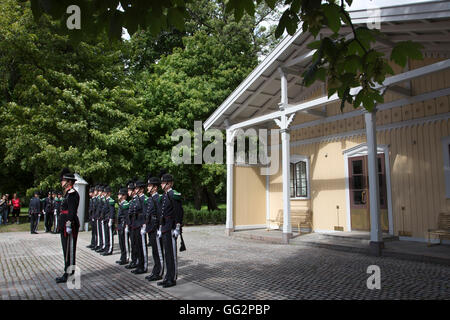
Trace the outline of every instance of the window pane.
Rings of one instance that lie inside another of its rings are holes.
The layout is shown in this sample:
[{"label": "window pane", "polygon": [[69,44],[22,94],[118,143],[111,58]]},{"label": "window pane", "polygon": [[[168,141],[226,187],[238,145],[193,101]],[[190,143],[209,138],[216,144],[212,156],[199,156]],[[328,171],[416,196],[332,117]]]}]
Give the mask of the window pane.
[{"label": "window pane", "polygon": [[378,173],[382,173],[382,160],[381,158],[377,158],[378,169]]},{"label": "window pane", "polygon": [[297,175],[296,176],[297,191],[296,193],[297,197],[307,197],[307,186],[306,167],[306,163],[305,161],[301,161],[296,164],[296,171]]},{"label": "window pane", "polygon": [[363,164],[362,160],[355,160],[351,162],[353,163],[352,164],[353,174],[362,174],[363,172]]},{"label": "window pane", "polygon": [[295,195],[295,177],[294,172],[295,172],[294,168],[294,164],[291,163],[290,166],[290,197],[294,197]]},{"label": "window pane", "polygon": [[353,184],[352,189],[364,189],[363,182],[363,176],[352,176],[354,177],[352,178]]}]

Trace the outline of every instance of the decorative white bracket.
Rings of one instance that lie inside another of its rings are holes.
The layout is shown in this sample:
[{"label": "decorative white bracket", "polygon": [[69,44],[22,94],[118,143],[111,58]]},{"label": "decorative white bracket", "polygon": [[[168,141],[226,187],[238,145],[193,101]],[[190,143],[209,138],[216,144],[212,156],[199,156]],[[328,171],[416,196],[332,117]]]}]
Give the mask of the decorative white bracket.
[{"label": "decorative white bracket", "polygon": [[288,130],[289,126],[293,120],[295,116],[295,113],[294,113],[289,116],[283,115],[280,118],[280,119],[275,118],[274,120],[278,127],[282,130]]}]

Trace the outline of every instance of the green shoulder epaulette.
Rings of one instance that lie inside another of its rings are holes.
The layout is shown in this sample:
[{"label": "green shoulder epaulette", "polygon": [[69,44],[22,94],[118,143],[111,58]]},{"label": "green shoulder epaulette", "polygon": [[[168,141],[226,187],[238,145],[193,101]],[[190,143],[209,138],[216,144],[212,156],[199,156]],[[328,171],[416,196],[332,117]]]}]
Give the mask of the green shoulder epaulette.
[{"label": "green shoulder epaulette", "polygon": [[158,202],[161,202],[162,200],[163,194],[159,194]]},{"label": "green shoulder epaulette", "polygon": [[116,204],[115,203],[115,202],[111,197],[109,200],[109,204],[112,205]]},{"label": "green shoulder epaulette", "polygon": [[147,204],[148,200],[148,196],[145,195],[144,198],[144,204]]},{"label": "green shoulder epaulette", "polygon": [[129,209],[129,202],[125,200],[123,203],[122,208],[125,209]]},{"label": "green shoulder epaulette", "polygon": [[181,200],[181,193],[177,192],[179,191],[173,190],[173,198],[177,200]]}]

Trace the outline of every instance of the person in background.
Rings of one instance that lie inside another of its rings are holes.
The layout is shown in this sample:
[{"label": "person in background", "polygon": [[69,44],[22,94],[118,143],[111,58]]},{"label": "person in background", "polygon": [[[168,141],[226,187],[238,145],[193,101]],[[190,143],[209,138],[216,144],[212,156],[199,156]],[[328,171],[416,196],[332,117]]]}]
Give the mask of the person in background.
[{"label": "person in background", "polygon": [[12,202],[11,204],[11,199],[9,198],[9,194],[5,194],[6,198],[6,203],[7,207],[6,208],[6,223],[9,223],[9,215],[11,210]]},{"label": "person in background", "polygon": [[30,200],[28,213],[30,218],[30,233],[33,234],[38,234],[37,232],[38,220],[40,212],[40,202],[39,193],[40,192],[36,191],[34,193],[34,197]]},{"label": "person in background", "polygon": [[2,224],[6,224],[6,212],[7,206],[6,195],[3,195],[0,200],[0,225]]},{"label": "person in background", "polygon": [[17,193],[15,193],[13,194],[13,198],[11,201],[13,210],[12,211],[12,216],[16,218],[16,224],[19,224],[19,218],[21,205],[20,207],[20,200],[17,196]]}]

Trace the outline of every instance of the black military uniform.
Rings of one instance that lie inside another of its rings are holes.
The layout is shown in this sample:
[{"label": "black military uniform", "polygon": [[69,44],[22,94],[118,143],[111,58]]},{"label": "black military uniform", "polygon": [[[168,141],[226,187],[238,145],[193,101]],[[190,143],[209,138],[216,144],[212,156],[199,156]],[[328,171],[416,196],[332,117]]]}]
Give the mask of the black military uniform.
[{"label": "black military uniform", "polygon": [[[58,222],[61,238],[61,242],[63,250],[65,266],[64,269],[64,273],[62,277],[56,278],[56,283],[66,282],[68,277],[68,268],[75,265],[76,253],[76,247],[77,239],[80,223],[77,214],[78,207],[80,198],[78,193],[70,184],[65,190],[64,199],[61,205],[61,210]],[[75,182],[76,180],[73,173],[72,173],[67,169],[63,169],[61,176],[61,180],[71,181]]]},{"label": "black military uniform", "polygon": [[156,235],[160,225],[159,223],[161,217],[159,205],[159,199],[160,195],[158,194],[157,189],[160,184],[160,179],[156,177],[151,177],[148,181],[148,185],[151,185],[155,187],[153,194],[151,194],[147,202],[146,213],[145,218],[146,216],[146,231],[149,237],[149,241],[152,248],[152,255],[154,263],[153,269],[150,275],[146,277],[147,280],[152,281],[156,281],[161,279],[164,272],[164,259],[161,238]]},{"label": "black military uniform", "polygon": [[[128,269],[133,269],[137,267],[138,261],[138,255],[136,250],[136,246],[135,241],[136,243],[135,231],[132,227],[134,223],[135,219],[135,211],[134,202],[137,197],[137,195],[135,195],[129,202],[129,207],[128,216],[126,219],[126,230],[129,230],[125,232],[129,234],[131,245],[131,263],[124,267]],[[135,188],[135,183],[132,181],[130,181],[127,186],[128,190],[134,190]]]},{"label": "black military uniform", "polygon": [[54,202],[50,192],[49,191],[47,198],[45,198],[44,203],[44,211],[45,215],[44,218],[45,232],[50,232],[52,227],[53,221],[53,214]]},{"label": "black military uniform", "polygon": [[54,213],[53,211],[54,221],[53,229],[52,233],[58,233],[58,219],[59,219],[61,203],[63,199],[62,196],[62,192],[58,191],[56,194],[56,196],[54,199]]},{"label": "black military uniform", "polygon": [[[136,270],[132,270],[133,273],[138,274],[146,273],[148,268],[148,259],[147,246],[146,233],[144,228],[143,230],[143,226],[145,222],[145,208],[147,204],[147,196],[143,193],[140,195],[135,197],[134,200],[130,206],[130,211],[134,216],[134,220],[132,223],[133,234],[135,238],[134,244],[137,255],[138,260]],[[135,185],[136,188],[143,188],[147,185],[142,181],[137,181]]]},{"label": "black military uniform", "polygon": [[40,215],[40,205],[41,205],[38,192],[35,192],[34,197],[30,200],[29,207],[29,211],[28,211],[30,218],[30,230],[31,234],[37,234],[36,229],[37,229],[38,217],[39,213]]},{"label": "black military uniform", "polygon": [[[161,235],[164,249],[166,266],[167,271],[163,281],[157,284],[166,287],[170,287],[176,285],[177,273],[177,237],[182,232],[181,228],[182,224],[183,212],[181,201],[181,194],[173,189],[171,189],[160,196],[161,214]],[[161,182],[173,182],[173,177],[169,174],[164,174],[161,179]]]},{"label": "black military uniform", "polygon": [[100,197],[101,189],[102,189],[100,185],[95,186],[97,193],[98,191],[97,196],[94,197],[93,202],[93,223],[95,226],[96,238],[96,242],[94,248],[91,249],[93,250],[97,250],[101,248],[100,245],[100,232],[101,232],[100,228],[98,210],[100,202]]},{"label": "black military uniform", "polygon": [[[115,202],[110,196],[106,196],[104,205],[103,210],[103,220],[105,232],[105,240],[104,238],[105,245],[105,249],[103,255],[112,255],[113,251],[114,237],[113,233],[114,229],[114,223],[116,214],[115,207]],[[105,192],[110,193],[111,191],[110,186],[105,187]]]},{"label": "black military uniform", "polygon": [[[97,214],[96,212],[97,220],[97,225],[99,229],[98,232],[99,239],[98,243],[98,247],[95,252],[104,252],[105,246],[104,240],[105,236],[105,233],[103,219],[103,208],[105,203],[104,198],[104,196],[100,194],[98,199],[97,206]],[[100,187],[100,192],[104,192],[104,187]]]},{"label": "black military uniform", "polygon": [[86,247],[91,249],[96,246],[96,233],[94,220],[93,215],[94,217],[93,207],[94,209],[94,198],[93,194],[95,190],[95,187],[91,187],[89,191],[91,195],[89,200],[88,215],[88,220],[91,226],[91,241],[89,245]]},{"label": "black military uniform", "polygon": [[[129,208],[129,204],[127,200],[123,200],[119,202],[118,217],[118,221],[117,226],[118,232],[119,244],[121,252],[120,259],[116,261],[119,265],[123,265],[128,263],[130,258],[130,243],[129,234],[127,228],[127,222],[129,219],[128,214]],[[118,195],[127,195],[127,188],[120,188]]]}]

